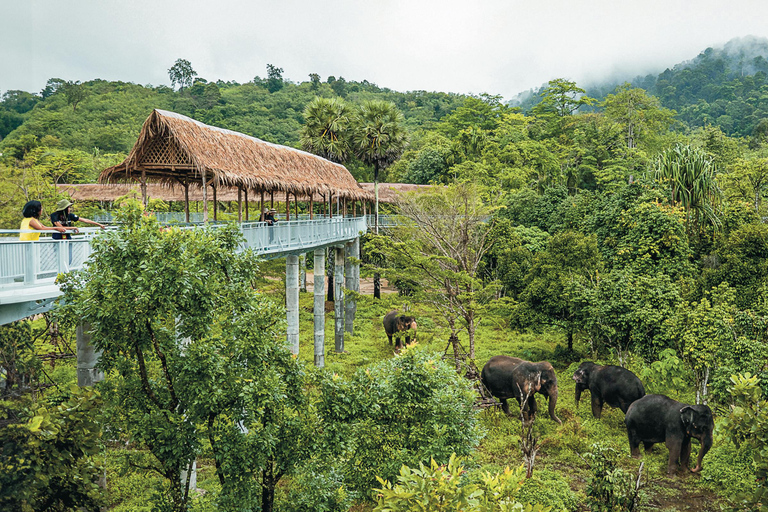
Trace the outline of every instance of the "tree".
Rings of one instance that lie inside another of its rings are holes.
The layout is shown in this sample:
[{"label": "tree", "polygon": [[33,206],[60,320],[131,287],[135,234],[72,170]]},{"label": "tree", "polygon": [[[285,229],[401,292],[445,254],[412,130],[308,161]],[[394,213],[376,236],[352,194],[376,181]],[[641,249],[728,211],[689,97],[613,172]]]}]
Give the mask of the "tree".
[{"label": "tree", "polygon": [[741,197],[751,202],[756,213],[760,213],[763,197],[768,189],[768,158],[752,158],[748,159],[738,158],[732,171],[723,176],[724,188],[731,189]]},{"label": "tree", "polygon": [[562,78],[558,78],[548,82],[547,86],[540,93],[541,101],[532,109],[532,113],[536,116],[546,120],[548,125],[556,129],[553,134],[558,135],[565,131],[566,119],[571,116],[581,107],[594,104],[595,100],[585,95],[585,90],[578,87],[576,83]]},{"label": "tree", "polygon": [[565,231],[554,235],[549,239],[546,250],[536,255],[524,280],[524,288],[518,297],[519,303],[515,316],[518,322],[525,326],[535,325],[540,322],[557,325],[566,330],[568,349],[572,351],[576,316],[570,285],[573,280],[579,278],[588,279],[596,274],[602,265],[595,237],[587,237],[574,231]]},{"label": "tree", "polygon": [[162,231],[154,217],[143,217],[141,206],[133,199],[122,208],[122,229],[95,239],[88,269],[68,275],[63,281],[66,319],[90,323],[93,344],[101,351],[100,366],[109,376],[102,384],[106,405],[105,412],[112,432],[122,432],[140,451],[144,466],[164,477],[164,488],[158,508],[182,512],[190,505],[189,483],[181,478],[182,472],[189,470],[204,441],[209,445],[222,491],[218,503],[225,509],[245,509],[260,501],[265,512],[272,510],[275,488],[281,477],[308,456],[312,446],[312,409],[304,392],[303,372],[280,338],[282,310],[267,297],[254,291],[251,284],[257,261],[249,251],[239,252],[243,240],[237,228]]},{"label": "tree", "polygon": [[[378,189],[379,171],[386,168],[397,160],[402,154],[407,144],[407,133],[403,125],[404,117],[394,103],[378,100],[370,100],[364,102],[359,108],[352,124],[352,144],[357,156],[365,163],[374,167],[374,189],[375,199],[374,222],[374,232],[378,235],[378,220],[379,204]],[[374,274],[374,298],[380,298],[380,285],[378,277]]]},{"label": "tree", "polygon": [[316,73],[310,73],[309,76],[311,83],[311,87],[310,87],[312,91],[318,91],[320,86],[321,81],[320,80],[320,76]]},{"label": "tree", "polygon": [[317,97],[308,104],[304,111],[305,123],[301,131],[301,144],[303,149],[338,163],[345,163],[351,154],[351,144],[349,127],[351,110],[345,101],[339,98],[327,98]]},{"label": "tree", "polygon": [[654,178],[662,187],[668,195],[668,201],[673,205],[679,205],[685,209],[689,232],[700,232],[707,224],[717,229],[721,224],[717,212],[722,193],[716,178],[717,170],[711,158],[701,150],[690,146],[679,144],[664,152],[657,161],[654,172]]},{"label": "tree", "polygon": [[605,114],[607,118],[623,126],[627,145],[627,149],[633,149],[637,147],[637,141],[655,134],[660,134],[668,130],[673,120],[674,111],[661,107],[659,100],[655,97],[648,95],[646,91],[640,88],[633,88],[629,83],[625,83],[615,89],[614,94],[608,94],[601,105],[605,110]]},{"label": "tree", "polygon": [[282,74],[284,70],[271,64],[267,64],[267,72],[268,76],[267,79],[266,86],[270,93],[276,92],[283,88],[284,82]]},{"label": "tree", "polygon": [[59,88],[63,91],[67,100],[67,104],[73,106],[73,112],[75,112],[78,104],[88,96],[89,92],[85,87],[85,86],[78,81],[74,82],[68,81]]},{"label": "tree", "polygon": [[341,76],[330,84],[331,88],[334,92],[336,94],[341,97],[346,97],[346,80]]},{"label": "tree", "polygon": [[173,88],[177,83],[180,87],[180,91],[184,89],[185,86],[190,87],[193,83],[194,77],[198,76],[197,73],[192,67],[190,62],[185,59],[178,59],[175,63],[168,71],[169,77]]},{"label": "tree", "polygon": [[495,242],[491,234],[489,219],[495,208],[483,201],[481,189],[470,183],[460,183],[416,194],[403,196],[397,203],[398,212],[405,221],[400,227],[390,230],[391,236],[375,237],[367,251],[381,255],[388,265],[383,270],[388,279],[415,282],[414,299],[434,305],[445,319],[451,331],[455,355],[459,364],[458,340],[457,335],[462,323],[469,337],[469,357],[474,359],[476,326],[484,303],[494,297],[495,283],[485,282],[480,274],[483,258]]}]

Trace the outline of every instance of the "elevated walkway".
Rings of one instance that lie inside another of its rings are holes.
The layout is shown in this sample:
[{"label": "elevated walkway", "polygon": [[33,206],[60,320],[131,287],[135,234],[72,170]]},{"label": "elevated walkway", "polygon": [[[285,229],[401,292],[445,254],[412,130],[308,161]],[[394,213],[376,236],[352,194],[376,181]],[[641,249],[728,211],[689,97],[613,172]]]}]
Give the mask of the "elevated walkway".
[{"label": "elevated walkway", "polygon": [[[0,325],[50,310],[54,299],[62,294],[55,281],[58,274],[80,269],[85,265],[91,253],[91,241],[98,230],[86,229],[84,234],[65,241],[47,239],[31,242],[0,238]],[[265,260],[299,255],[332,246],[342,246],[354,240],[367,229],[366,217],[338,217],[312,220],[282,221],[271,227],[262,222],[247,222],[239,225],[245,239],[242,249],[249,248]],[[2,230],[4,234],[19,233],[13,230]],[[182,229],[197,229],[193,225]]]}]

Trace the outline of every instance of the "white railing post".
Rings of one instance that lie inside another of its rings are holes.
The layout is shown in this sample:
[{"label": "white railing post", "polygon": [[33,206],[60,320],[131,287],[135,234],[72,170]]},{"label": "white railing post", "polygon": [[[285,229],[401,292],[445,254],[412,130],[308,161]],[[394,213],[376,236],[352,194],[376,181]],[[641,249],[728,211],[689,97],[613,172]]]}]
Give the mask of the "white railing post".
[{"label": "white railing post", "polygon": [[65,240],[62,240],[55,243],[57,254],[57,274],[65,273],[69,271],[69,242]]},{"label": "white railing post", "polygon": [[26,260],[24,263],[24,271],[25,269],[24,280],[24,284],[35,284],[37,281],[37,276],[39,272],[40,264],[40,256],[39,245],[33,242],[26,242],[25,247],[25,256]]}]

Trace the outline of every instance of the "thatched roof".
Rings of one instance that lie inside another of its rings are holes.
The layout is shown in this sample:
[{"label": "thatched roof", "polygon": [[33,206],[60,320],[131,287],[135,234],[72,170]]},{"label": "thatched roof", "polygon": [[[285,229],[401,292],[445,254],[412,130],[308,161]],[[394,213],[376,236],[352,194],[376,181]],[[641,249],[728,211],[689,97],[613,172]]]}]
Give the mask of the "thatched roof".
[{"label": "thatched roof", "polygon": [[148,180],[171,186],[186,183],[202,183],[202,177],[205,172],[206,182],[221,187],[242,187],[257,192],[281,191],[296,194],[326,194],[330,192],[341,197],[371,200],[370,196],[362,189],[344,166],[300,150],[267,142],[244,134],[208,125],[179,114],[162,110],[154,110],[144,123],[136,143],[124,162],[104,170],[99,177],[100,183],[133,182],[139,181],[143,172]]},{"label": "thatched roof", "polygon": [[[397,196],[402,193],[418,191],[426,191],[433,187],[433,185],[422,185],[399,183],[379,183],[379,201],[386,203],[396,203]],[[360,186],[373,197],[374,192],[374,183],[361,183]]]}]

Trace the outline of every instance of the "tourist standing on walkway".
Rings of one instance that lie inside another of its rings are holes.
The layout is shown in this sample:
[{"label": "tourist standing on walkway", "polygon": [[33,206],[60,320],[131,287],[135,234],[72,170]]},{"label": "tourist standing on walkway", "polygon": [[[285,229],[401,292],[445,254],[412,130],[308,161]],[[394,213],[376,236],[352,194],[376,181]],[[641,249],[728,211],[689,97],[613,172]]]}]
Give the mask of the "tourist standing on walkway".
[{"label": "tourist standing on walkway", "polygon": [[[22,214],[24,218],[21,223],[20,230],[56,231],[56,234],[65,233],[67,228],[58,226],[48,227],[41,224],[39,220],[42,210],[42,204],[38,201],[33,200],[28,202],[24,205]],[[39,240],[39,233],[20,233],[19,241],[35,241]]]},{"label": "tourist standing on walkway", "polygon": [[[100,227],[101,229],[105,229],[104,225],[95,221],[80,217],[75,214],[70,212],[69,208],[72,204],[69,200],[63,199],[58,202],[54,212],[51,216],[51,221],[54,226],[63,227],[73,229],[77,232],[77,229],[73,227],[73,222],[82,222]],[[71,239],[71,235],[67,234],[54,233],[52,238],[57,239]]]}]

